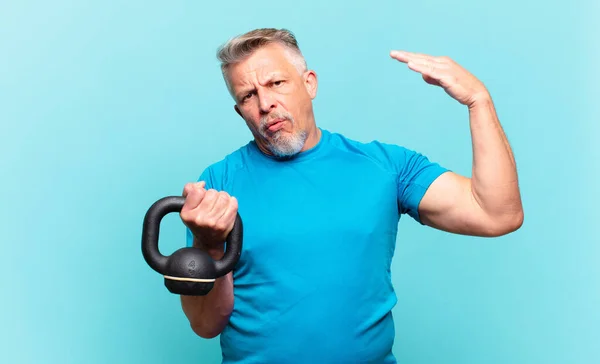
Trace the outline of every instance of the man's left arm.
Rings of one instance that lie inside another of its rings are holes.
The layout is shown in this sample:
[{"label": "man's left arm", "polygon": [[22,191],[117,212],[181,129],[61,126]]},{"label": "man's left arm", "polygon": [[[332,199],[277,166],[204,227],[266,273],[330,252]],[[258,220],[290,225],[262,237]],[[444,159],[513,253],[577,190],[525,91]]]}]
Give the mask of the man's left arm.
[{"label": "man's left arm", "polygon": [[516,164],[511,148],[497,116],[492,99],[484,85],[475,77],[448,57],[434,57],[422,54],[392,51],[390,55],[394,58],[407,64],[410,69],[420,73],[427,83],[441,87],[452,97],[468,108],[473,152],[472,177],[468,178],[452,172],[443,173],[428,188],[419,205],[419,217],[423,224],[442,230],[465,235],[488,236],[499,236],[515,231],[522,225],[524,216],[519,188]]}]

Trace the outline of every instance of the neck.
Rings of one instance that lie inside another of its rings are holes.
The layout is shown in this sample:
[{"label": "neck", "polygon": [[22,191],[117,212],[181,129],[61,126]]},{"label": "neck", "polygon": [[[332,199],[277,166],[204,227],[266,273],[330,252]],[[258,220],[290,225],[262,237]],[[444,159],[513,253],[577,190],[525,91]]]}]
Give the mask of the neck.
[{"label": "neck", "polygon": [[302,152],[310,149],[317,145],[321,137],[321,129],[317,128],[315,124],[312,124],[314,125],[310,128],[308,136],[301,151]]}]

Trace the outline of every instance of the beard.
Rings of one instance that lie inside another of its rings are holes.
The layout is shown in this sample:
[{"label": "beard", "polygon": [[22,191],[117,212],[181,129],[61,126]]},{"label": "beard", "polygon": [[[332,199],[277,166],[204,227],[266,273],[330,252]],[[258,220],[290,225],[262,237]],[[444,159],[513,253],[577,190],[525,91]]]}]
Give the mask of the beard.
[{"label": "beard", "polygon": [[[283,111],[278,111],[266,116],[262,117],[260,121],[259,132],[265,142],[269,151],[279,158],[288,158],[298,154],[304,145],[308,135],[305,130],[295,130],[295,121],[291,114]],[[285,119],[292,125],[292,132],[290,133],[280,130],[273,132],[268,131],[267,127],[269,122],[275,119]]]}]

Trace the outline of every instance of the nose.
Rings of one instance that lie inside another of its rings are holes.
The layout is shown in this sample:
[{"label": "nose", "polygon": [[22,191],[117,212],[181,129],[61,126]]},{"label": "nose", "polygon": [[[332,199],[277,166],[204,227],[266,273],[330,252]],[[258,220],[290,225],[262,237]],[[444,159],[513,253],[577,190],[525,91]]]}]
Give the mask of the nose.
[{"label": "nose", "polygon": [[273,109],[277,106],[276,105],[275,99],[269,91],[263,90],[258,91],[259,106],[261,114],[267,114]]}]

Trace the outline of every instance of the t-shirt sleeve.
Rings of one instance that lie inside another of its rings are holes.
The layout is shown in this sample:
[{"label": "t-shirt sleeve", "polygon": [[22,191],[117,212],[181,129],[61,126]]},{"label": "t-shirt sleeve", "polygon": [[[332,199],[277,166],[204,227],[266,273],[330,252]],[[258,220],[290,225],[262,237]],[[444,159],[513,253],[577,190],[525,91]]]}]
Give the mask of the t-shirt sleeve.
[{"label": "t-shirt sleeve", "polygon": [[397,183],[398,189],[398,201],[400,212],[410,216],[419,223],[423,225],[418,212],[418,208],[421,201],[427,190],[435,179],[445,172],[450,170],[436,163],[431,161],[425,155],[399,146],[400,157],[397,161],[397,165],[398,179]]},{"label": "t-shirt sleeve", "polygon": [[[205,189],[210,189],[212,188],[217,189],[214,173],[213,169],[211,167],[207,167],[201,174],[197,181],[197,182],[204,181],[205,183]],[[193,234],[189,228],[185,227],[186,233],[186,247],[193,247]]]}]

